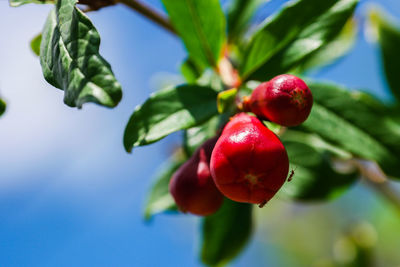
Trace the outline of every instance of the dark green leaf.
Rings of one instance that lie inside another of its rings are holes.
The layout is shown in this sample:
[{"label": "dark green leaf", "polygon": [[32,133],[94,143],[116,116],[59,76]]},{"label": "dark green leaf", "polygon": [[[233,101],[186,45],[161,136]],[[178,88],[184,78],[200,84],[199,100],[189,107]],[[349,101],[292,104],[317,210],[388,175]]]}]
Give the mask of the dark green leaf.
[{"label": "dark green leaf", "polygon": [[396,142],[400,136],[400,125],[389,117],[385,117],[384,113],[380,113],[376,107],[372,107],[367,103],[360,102],[360,99],[366,99],[366,97],[357,97],[364,94],[360,92],[350,92],[334,85],[308,82],[313,93],[315,102],[309,118],[299,128],[315,133],[335,145],[340,147],[344,150],[351,152],[354,156],[369,160],[376,161],[389,175],[400,177],[400,172],[399,168],[400,160],[394,148],[399,146]]},{"label": "dark green leaf", "polygon": [[186,158],[183,155],[174,156],[161,170],[156,176],[157,178],[151,189],[150,193],[145,205],[145,219],[148,220],[154,215],[162,212],[171,211],[177,211],[177,208],[173,198],[169,192],[169,182],[172,176],[179,167],[185,162]]},{"label": "dark green leaf", "polygon": [[31,3],[40,4],[46,4],[53,3],[56,1],[52,0],[9,0],[10,6],[15,7],[21,6],[22,5]]},{"label": "dark green leaf", "polygon": [[244,63],[241,71],[243,79],[267,80],[278,74],[284,73],[300,64],[302,60],[333,40],[341,31],[347,20],[351,17],[358,0],[299,0],[288,5],[272,18],[267,20],[255,34],[247,49]]},{"label": "dark green leaf", "polygon": [[184,133],[184,144],[185,152],[190,156],[195,152],[197,148],[209,139],[216,136],[218,130],[220,126],[220,116],[214,116],[209,120],[201,125],[187,129]]},{"label": "dark green leaf", "polygon": [[205,69],[200,66],[201,64],[196,63],[195,61],[189,58],[187,58],[182,64],[180,69],[182,74],[186,80],[187,82],[191,84],[196,82],[197,79],[201,76]]},{"label": "dark green leaf", "polygon": [[67,105],[80,107],[87,102],[91,102],[110,107],[116,106],[122,97],[121,87],[113,75],[110,65],[103,59],[99,53],[100,38],[98,33],[89,19],[84,13],[75,6],[77,0],[58,0],[55,10],[51,11],[44,28],[40,53],[41,63],[45,79],[54,86],[65,91],[64,101]]},{"label": "dark green leaf", "polygon": [[242,36],[247,29],[254,14],[257,9],[266,0],[232,0],[228,10],[227,18],[228,38],[230,43],[232,43],[237,39]]},{"label": "dark green leaf", "polygon": [[376,28],[384,67],[386,79],[393,95],[396,97],[397,101],[400,101],[400,80],[398,74],[400,67],[400,53],[399,49],[400,45],[400,28],[398,27],[398,23],[396,23],[387,19],[388,15],[384,13],[374,12],[370,16],[374,28]]},{"label": "dark green leaf", "polygon": [[313,53],[311,53],[308,57],[301,61],[300,65],[296,67],[296,72],[301,73],[313,68],[320,67],[331,64],[340,58],[346,55],[353,47],[357,39],[357,32],[358,28],[355,19],[350,19],[343,28],[340,34],[332,40]]},{"label": "dark green leaf", "polygon": [[291,170],[295,171],[291,181],[285,184],[279,192],[279,195],[305,201],[325,200],[333,198],[337,196],[356,181],[358,175],[355,169],[348,173],[339,173],[331,166],[331,160],[332,152],[345,158],[352,157],[348,153],[341,151],[323,140],[314,134],[310,134],[294,131],[288,131],[281,137],[287,151],[291,165]]},{"label": "dark green leaf", "polygon": [[1,98],[0,100],[0,116],[5,112],[6,108],[6,104]]},{"label": "dark green leaf", "polygon": [[171,21],[174,27],[182,39],[191,58],[192,58],[204,66],[217,66],[217,63],[220,56],[222,47],[225,40],[225,17],[220,6],[219,0],[204,0],[200,1],[196,0],[162,0],[163,3],[169,15]]},{"label": "dark green leaf", "polygon": [[33,51],[35,55],[39,56],[40,54],[40,49],[42,38],[42,34],[39,34],[33,38],[30,43],[31,50]]},{"label": "dark green leaf", "polygon": [[133,147],[151,144],[176,131],[193,127],[206,121],[218,113],[216,103],[217,92],[211,88],[194,85],[185,85],[174,87],[161,90],[150,96],[143,105],[136,108],[129,121],[126,127],[124,137],[124,146],[127,151],[131,151]]},{"label": "dark green leaf", "polygon": [[238,255],[245,246],[249,239],[252,231],[252,205],[248,204],[240,203],[226,199],[221,209],[216,213],[208,217],[204,218],[202,229],[202,239],[201,258],[204,263],[210,266],[220,266],[225,264]]}]

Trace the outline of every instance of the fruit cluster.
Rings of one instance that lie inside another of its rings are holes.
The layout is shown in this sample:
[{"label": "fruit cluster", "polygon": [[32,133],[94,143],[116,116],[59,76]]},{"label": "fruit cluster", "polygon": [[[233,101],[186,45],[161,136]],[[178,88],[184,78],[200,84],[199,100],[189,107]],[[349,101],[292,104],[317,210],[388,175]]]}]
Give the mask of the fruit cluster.
[{"label": "fruit cluster", "polygon": [[[272,198],[285,182],[289,171],[289,160],[285,148],[277,136],[264,125],[260,119],[270,121],[285,126],[297,126],[306,120],[311,110],[313,99],[311,92],[305,82],[296,76],[284,74],[276,77],[267,82],[261,84],[252,92],[251,96],[244,99],[243,104],[243,111],[233,116],[223,129],[222,134],[209,140],[199,147],[192,157],[175,172],[171,179],[169,189],[177,205],[182,211],[204,216],[212,214],[219,209],[223,201],[223,196],[235,201],[258,204],[262,207],[266,202]],[[244,112],[252,112],[257,118]]]}]

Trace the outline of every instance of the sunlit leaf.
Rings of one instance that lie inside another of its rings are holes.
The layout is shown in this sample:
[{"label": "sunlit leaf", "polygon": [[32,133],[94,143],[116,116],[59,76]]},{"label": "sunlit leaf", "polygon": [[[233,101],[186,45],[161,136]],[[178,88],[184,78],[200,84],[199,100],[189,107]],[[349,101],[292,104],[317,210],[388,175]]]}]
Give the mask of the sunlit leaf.
[{"label": "sunlit leaf", "polygon": [[323,1],[315,0],[297,0],[299,1],[290,2],[276,15],[266,21],[254,35],[246,51],[245,60],[241,72],[243,79],[267,80],[278,74],[284,73],[298,65],[303,60],[338,36],[346,22],[351,16],[359,0],[327,0]]},{"label": "sunlit leaf", "polygon": [[310,69],[319,68],[332,63],[349,53],[353,47],[357,39],[357,32],[358,28],[355,19],[350,19],[343,28],[340,34],[332,40],[313,53],[311,53],[308,57],[301,61],[300,65],[296,67],[296,71],[301,73],[306,71]]},{"label": "sunlit leaf", "polygon": [[117,105],[122,96],[121,86],[114,76],[110,66],[99,53],[100,38],[98,33],[89,19],[84,13],[75,6],[77,0],[59,0],[55,9],[51,11],[46,22],[43,34],[40,53],[41,63],[45,79],[51,84],[56,87],[64,90],[64,101],[67,105],[80,108],[85,102],[92,102],[109,107],[113,107]]},{"label": "sunlit leaf", "polygon": [[53,0],[9,0],[9,2],[10,6],[15,7],[17,7],[22,5],[31,3],[38,4],[50,4],[56,2]]},{"label": "sunlit leaf", "polygon": [[225,40],[225,17],[222,11],[219,0],[178,0],[162,0],[172,23],[185,45],[190,57],[203,66],[217,66],[217,63],[220,56],[222,47]]},{"label": "sunlit leaf", "polygon": [[200,124],[206,121],[218,113],[216,103],[217,92],[209,87],[204,87],[196,85],[182,85],[184,86],[172,87],[158,91],[149,97],[143,105],[137,107],[131,117],[126,127],[124,137],[124,145],[126,150],[130,151],[137,146],[141,146],[153,143],[174,132],[181,130],[190,128]]},{"label": "sunlit leaf", "polygon": [[33,51],[35,55],[39,56],[40,54],[40,48],[42,39],[42,35],[40,34],[39,34],[33,38],[30,43],[31,50]]}]

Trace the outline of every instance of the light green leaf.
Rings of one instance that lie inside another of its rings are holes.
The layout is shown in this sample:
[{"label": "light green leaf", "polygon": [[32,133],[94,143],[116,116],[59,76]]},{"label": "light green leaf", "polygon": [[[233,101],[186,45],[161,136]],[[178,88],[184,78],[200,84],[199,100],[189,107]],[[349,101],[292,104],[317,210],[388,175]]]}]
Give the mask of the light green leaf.
[{"label": "light green leaf", "polygon": [[124,137],[124,146],[129,153],[133,147],[147,145],[155,142],[174,132],[184,129],[190,128],[200,124],[206,121],[218,113],[216,103],[217,92],[211,88],[194,85],[185,85],[181,86],[169,88],[158,91],[149,97],[143,105],[136,108],[129,121],[126,127]]},{"label": "light green leaf", "polygon": [[219,0],[204,0],[200,1],[196,0],[162,0],[174,27],[183,41],[190,57],[201,64],[201,67],[208,66],[217,66],[218,60],[221,54],[221,50],[225,39],[225,17],[222,11]]},{"label": "light green leaf", "polygon": [[227,15],[228,38],[230,43],[236,42],[234,41],[240,38],[247,29],[249,27],[251,19],[253,18],[254,14],[259,6],[268,0],[233,0],[230,4]]},{"label": "light green leaf", "polygon": [[6,104],[1,98],[0,100],[0,116],[5,112],[6,108]]},{"label": "light green leaf", "polygon": [[382,57],[383,65],[385,72],[386,79],[392,93],[397,100],[400,101],[400,80],[398,74],[400,67],[400,53],[399,49],[400,45],[400,29],[399,24],[392,20],[388,19],[389,15],[381,11],[382,12],[375,11],[370,12],[370,19],[373,26],[376,30],[381,53]]},{"label": "light green leaf", "polygon": [[204,218],[202,228],[202,234],[201,257],[202,261],[207,265],[212,266],[222,266],[226,264],[240,253],[247,243],[252,232],[252,205],[248,204],[235,202],[225,199],[223,206],[219,211],[212,215]]},{"label": "light green leaf", "polygon": [[42,38],[42,34],[39,34],[33,38],[30,43],[31,50],[33,51],[35,55],[39,56],[40,54],[40,49]]},{"label": "light green leaf", "polygon": [[338,36],[346,22],[351,16],[359,0],[327,0],[323,1],[315,0],[299,0],[290,3],[275,16],[266,20],[266,21],[255,34],[250,43],[246,51],[245,60],[241,71],[243,79],[267,80],[278,74],[286,72],[293,68],[303,60]]},{"label": "light green leaf", "polygon": [[122,96],[121,86],[114,76],[110,65],[99,55],[100,36],[87,16],[75,6],[77,0],[59,0],[54,10],[50,12],[44,28],[40,52],[41,64],[45,79],[51,84],[56,87],[64,90],[64,101],[68,106],[81,108],[85,102],[92,102],[109,107],[113,107],[117,105]]},{"label": "light green leaf", "polygon": [[354,19],[350,19],[345,25],[339,35],[322,47],[303,60],[301,61],[300,65],[296,67],[296,72],[301,73],[311,69],[318,68],[328,65],[333,63],[347,54],[353,47],[357,39],[357,35],[358,29],[356,21]]},{"label": "light green leaf", "polygon": [[182,155],[182,153],[178,153],[178,156],[176,153],[166,164],[156,176],[157,178],[155,182],[152,187],[145,205],[145,210],[144,214],[146,220],[150,220],[152,216],[153,216],[159,213],[171,211],[177,211],[177,207],[175,203],[173,198],[169,192],[169,182],[172,176],[185,161],[187,158]]},{"label": "light green leaf", "polygon": [[217,106],[218,112],[222,114],[223,113],[227,112],[233,108],[236,108],[235,104],[236,96],[238,92],[239,91],[235,88],[231,88],[233,89],[226,90],[219,93],[217,97]]},{"label": "light green leaf", "polygon": [[9,2],[10,6],[15,7],[17,7],[22,5],[31,3],[38,4],[50,4],[56,2],[53,0],[9,0]]}]

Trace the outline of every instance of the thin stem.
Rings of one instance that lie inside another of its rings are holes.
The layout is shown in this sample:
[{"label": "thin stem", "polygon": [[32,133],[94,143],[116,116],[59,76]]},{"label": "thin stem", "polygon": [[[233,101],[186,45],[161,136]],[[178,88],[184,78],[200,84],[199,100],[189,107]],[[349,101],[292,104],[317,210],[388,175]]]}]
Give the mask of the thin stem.
[{"label": "thin stem", "polygon": [[157,24],[171,33],[175,35],[177,35],[177,33],[173,27],[170,22],[164,15],[145,4],[137,0],[116,0],[116,2],[120,3],[136,11],[152,21]]}]

